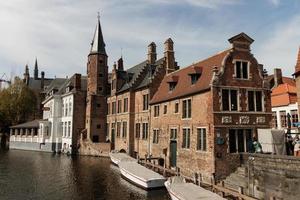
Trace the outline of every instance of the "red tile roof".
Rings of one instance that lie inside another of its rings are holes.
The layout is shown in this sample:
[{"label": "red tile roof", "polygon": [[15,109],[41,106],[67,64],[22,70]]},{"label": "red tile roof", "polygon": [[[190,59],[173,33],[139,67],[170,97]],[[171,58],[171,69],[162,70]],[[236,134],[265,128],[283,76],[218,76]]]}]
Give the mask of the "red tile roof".
[{"label": "red tile roof", "polygon": [[[271,100],[272,107],[285,106],[291,104],[296,103],[297,99],[296,97],[297,97],[295,81],[293,81],[292,84],[286,83],[281,84],[278,86],[272,89]],[[283,82],[285,82],[284,80]]]},{"label": "red tile roof", "polygon": [[[220,69],[223,60],[228,53],[232,49],[228,49],[224,51],[214,55],[204,60],[200,61],[185,68],[176,71],[169,74],[165,76],[160,85],[157,91],[152,98],[150,103],[153,104],[162,102],[182,97],[210,89],[210,84],[212,79],[214,66]],[[191,85],[191,78],[190,74],[194,73],[201,73],[200,77],[195,84]],[[175,88],[171,91],[169,91],[169,82],[172,80],[177,80],[177,84]]]}]

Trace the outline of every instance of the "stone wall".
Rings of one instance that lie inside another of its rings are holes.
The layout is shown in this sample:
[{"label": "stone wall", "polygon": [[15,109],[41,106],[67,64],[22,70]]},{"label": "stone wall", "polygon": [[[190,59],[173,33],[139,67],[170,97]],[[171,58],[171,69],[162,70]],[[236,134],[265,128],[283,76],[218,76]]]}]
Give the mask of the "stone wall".
[{"label": "stone wall", "polygon": [[82,155],[95,156],[99,156],[108,157],[111,149],[111,144],[109,143],[94,143],[86,141],[81,141],[79,150],[79,154]]},{"label": "stone wall", "polygon": [[250,173],[250,194],[254,195],[257,199],[269,199],[273,198],[278,199],[287,199],[291,200],[295,199],[299,199],[300,193],[300,158],[295,157],[291,156],[276,156],[260,154],[243,154],[241,160],[243,165],[249,167]]}]

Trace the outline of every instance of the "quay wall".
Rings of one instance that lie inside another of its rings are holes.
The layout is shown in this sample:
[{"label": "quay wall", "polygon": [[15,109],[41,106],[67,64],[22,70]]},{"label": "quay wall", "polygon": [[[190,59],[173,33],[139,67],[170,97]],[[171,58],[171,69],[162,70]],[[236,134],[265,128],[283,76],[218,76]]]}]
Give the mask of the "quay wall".
[{"label": "quay wall", "polygon": [[262,154],[242,154],[242,164],[248,168],[250,172],[250,194],[259,199],[287,199],[291,200],[295,199],[299,199],[300,193],[300,158],[289,156],[266,155]]},{"label": "quay wall", "polygon": [[56,152],[56,149],[61,149],[61,143],[58,144],[54,143],[48,143],[42,144],[35,142],[28,142],[14,141],[10,141],[9,145],[9,149],[27,150],[36,151],[52,152]]},{"label": "quay wall", "polygon": [[109,153],[111,149],[111,143],[94,143],[86,141],[81,141],[79,149],[79,155],[97,156],[105,157],[109,157]]}]

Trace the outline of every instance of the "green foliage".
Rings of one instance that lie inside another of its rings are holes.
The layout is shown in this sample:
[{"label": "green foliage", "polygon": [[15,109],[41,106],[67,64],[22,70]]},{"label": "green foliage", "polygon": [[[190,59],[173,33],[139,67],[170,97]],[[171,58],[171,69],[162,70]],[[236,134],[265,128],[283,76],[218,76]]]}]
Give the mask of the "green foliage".
[{"label": "green foliage", "polygon": [[22,123],[28,120],[28,118],[34,114],[36,110],[36,103],[37,101],[36,96],[33,91],[29,88],[27,86],[21,79],[17,77],[12,85],[7,88],[0,91],[0,127],[4,128],[14,124]]}]

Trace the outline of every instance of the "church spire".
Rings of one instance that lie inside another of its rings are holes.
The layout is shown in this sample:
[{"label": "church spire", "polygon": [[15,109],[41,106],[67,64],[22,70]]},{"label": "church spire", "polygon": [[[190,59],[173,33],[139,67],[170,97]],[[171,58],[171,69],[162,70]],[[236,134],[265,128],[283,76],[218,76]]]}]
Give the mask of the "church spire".
[{"label": "church spire", "polygon": [[34,73],[34,79],[37,80],[38,78],[38,68],[37,57],[35,60]]},{"label": "church spire", "polygon": [[90,53],[98,53],[106,55],[104,39],[103,38],[101,27],[100,20],[100,16],[98,11],[98,17],[97,17],[98,19],[94,35],[91,45],[91,49]]},{"label": "church spire", "polygon": [[300,70],[300,48],[299,46],[298,53],[297,60],[295,68],[295,75],[297,72],[297,76],[299,74]]}]

